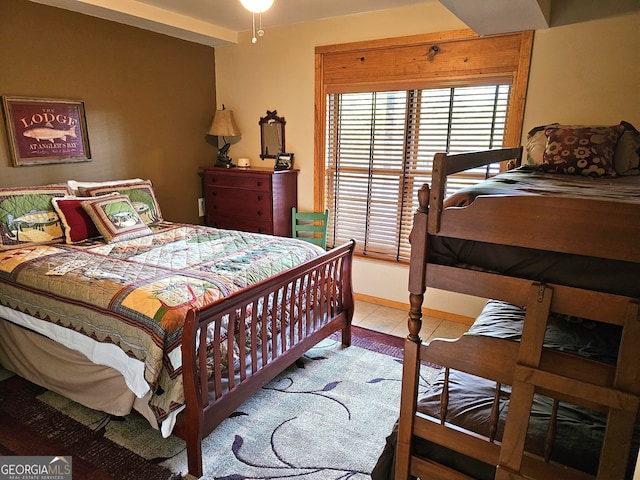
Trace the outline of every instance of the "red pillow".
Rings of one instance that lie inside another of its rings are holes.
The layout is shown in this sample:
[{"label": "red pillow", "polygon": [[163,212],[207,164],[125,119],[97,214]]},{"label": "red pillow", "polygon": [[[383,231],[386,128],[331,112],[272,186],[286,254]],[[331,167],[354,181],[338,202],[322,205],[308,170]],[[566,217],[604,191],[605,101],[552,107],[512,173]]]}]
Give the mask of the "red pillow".
[{"label": "red pillow", "polygon": [[94,223],[80,203],[87,198],[53,198],[52,203],[62,222],[65,235],[65,241],[70,244],[79,242],[91,238],[99,237],[100,234]]}]

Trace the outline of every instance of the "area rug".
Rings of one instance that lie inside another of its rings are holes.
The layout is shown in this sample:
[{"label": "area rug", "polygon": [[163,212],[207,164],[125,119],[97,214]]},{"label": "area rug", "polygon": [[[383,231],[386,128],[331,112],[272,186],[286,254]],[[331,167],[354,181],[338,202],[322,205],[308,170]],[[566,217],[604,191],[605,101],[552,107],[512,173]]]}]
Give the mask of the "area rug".
[{"label": "area rug", "polygon": [[[0,382],[0,456],[50,456],[52,459],[57,456],[71,456],[73,479],[84,480],[175,480],[181,477],[167,468],[148,461],[127,448],[117,444],[105,437],[105,414],[94,415],[101,418],[97,423],[84,424],[62,413],[53,406],[47,403],[46,397],[52,395],[45,389],[14,375],[7,378]],[[69,410],[88,411],[78,404],[68,405]]]},{"label": "area rug", "polygon": [[[353,479],[362,480],[370,478],[370,473],[398,416],[402,368],[402,346],[403,340],[354,327],[353,346],[346,348],[341,346],[338,335],[323,341],[243,404],[205,439],[203,445],[204,473],[202,480],[252,480],[293,478],[305,480]],[[30,407],[31,429],[41,424],[64,425],[70,423],[83,432],[79,442],[89,450],[90,437],[103,440],[109,448],[102,446],[107,463],[116,454],[115,463],[129,463],[131,472],[102,477],[78,476],[83,479],[175,479],[187,474],[187,461],[184,441],[174,437],[164,439],[142,419],[134,415],[116,418],[85,408],[58,395],[33,386],[32,392],[34,405]],[[436,376],[438,369],[423,365],[421,381],[425,388]],[[74,479],[76,464],[98,462],[95,458],[76,458],[79,453],[66,452],[56,454],[73,455]],[[0,448],[4,448],[12,426],[2,424],[0,431]],[[7,396],[3,381],[0,385],[0,397]],[[56,453],[33,450],[30,455]],[[12,406],[3,407],[3,420]],[[5,381],[29,383],[15,377]],[[153,475],[137,470],[154,469]],[[14,400],[29,403],[26,398]],[[119,459],[130,454],[126,460]]]}]

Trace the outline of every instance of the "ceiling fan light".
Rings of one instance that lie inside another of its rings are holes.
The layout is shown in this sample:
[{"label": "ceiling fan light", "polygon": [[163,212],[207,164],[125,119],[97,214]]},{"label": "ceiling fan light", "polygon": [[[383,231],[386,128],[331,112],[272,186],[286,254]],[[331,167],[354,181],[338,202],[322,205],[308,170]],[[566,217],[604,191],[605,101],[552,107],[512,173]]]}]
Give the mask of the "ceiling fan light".
[{"label": "ceiling fan light", "polygon": [[275,0],[240,0],[241,4],[248,10],[254,13],[262,13],[267,11],[273,4]]}]

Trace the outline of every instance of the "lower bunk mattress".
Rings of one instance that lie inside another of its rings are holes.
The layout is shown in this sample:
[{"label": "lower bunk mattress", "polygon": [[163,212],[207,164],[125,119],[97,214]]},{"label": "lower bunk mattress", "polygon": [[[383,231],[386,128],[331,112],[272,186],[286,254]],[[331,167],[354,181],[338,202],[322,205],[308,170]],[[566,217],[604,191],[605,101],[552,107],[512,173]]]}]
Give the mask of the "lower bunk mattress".
[{"label": "lower bunk mattress", "polygon": [[[590,474],[596,473],[606,426],[606,415],[564,402],[560,402],[557,414],[556,435],[550,459]],[[545,338],[545,346],[608,363],[615,362],[621,334],[621,327],[564,316],[550,316]],[[489,437],[491,411],[496,389],[495,382],[451,369],[449,376],[449,402],[447,412],[447,422]],[[524,321],[524,310],[516,306],[496,301],[489,301],[474,324],[465,335],[478,335],[495,337],[511,341],[519,341]],[[424,457],[429,458],[479,480],[493,480],[496,468],[422,439],[413,442],[413,451]],[[554,401],[546,396],[535,394],[525,446],[525,450],[537,455],[544,455],[545,441]],[[439,419],[440,400],[444,382],[444,369],[418,400],[418,411]],[[396,444],[396,424],[372,473],[372,480],[392,480],[394,476],[394,455]],[[499,417],[496,440],[500,442],[509,405],[510,387],[501,384],[499,398]],[[636,426],[626,478],[631,480],[640,443],[640,429]]]}]

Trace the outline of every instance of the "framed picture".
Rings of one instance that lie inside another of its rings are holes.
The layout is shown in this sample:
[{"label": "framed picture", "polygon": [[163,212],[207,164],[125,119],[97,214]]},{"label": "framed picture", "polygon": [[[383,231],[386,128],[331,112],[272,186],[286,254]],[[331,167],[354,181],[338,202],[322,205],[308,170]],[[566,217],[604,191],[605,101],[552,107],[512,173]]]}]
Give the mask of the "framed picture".
[{"label": "framed picture", "polygon": [[276,159],[274,167],[274,170],[278,171],[281,170],[288,170],[293,169],[294,159],[294,153],[289,153],[281,152],[276,155]]},{"label": "framed picture", "polygon": [[14,166],[29,166],[54,163],[85,162],[91,159],[86,123],[84,105],[83,101],[51,99],[44,99],[2,96],[2,103],[9,145]]}]

